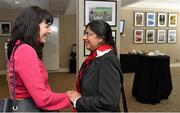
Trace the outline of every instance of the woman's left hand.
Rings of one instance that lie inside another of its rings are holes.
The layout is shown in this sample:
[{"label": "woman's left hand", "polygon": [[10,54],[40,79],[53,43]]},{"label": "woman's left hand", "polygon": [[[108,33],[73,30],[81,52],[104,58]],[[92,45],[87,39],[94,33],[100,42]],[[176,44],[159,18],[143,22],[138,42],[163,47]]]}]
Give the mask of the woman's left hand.
[{"label": "woman's left hand", "polygon": [[77,98],[81,97],[81,94],[74,90],[71,90],[66,92],[69,97],[71,101],[71,102],[75,103],[74,102]]}]

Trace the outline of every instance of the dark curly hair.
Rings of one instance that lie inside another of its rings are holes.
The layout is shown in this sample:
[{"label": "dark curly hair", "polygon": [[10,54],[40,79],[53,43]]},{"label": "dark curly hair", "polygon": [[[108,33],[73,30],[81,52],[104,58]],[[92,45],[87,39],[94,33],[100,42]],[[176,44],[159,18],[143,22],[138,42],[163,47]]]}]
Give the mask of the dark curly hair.
[{"label": "dark curly hair", "polygon": [[35,50],[38,56],[38,58],[42,59],[43,55],[43,50],[44,44],[40,43],[39,42],[39,35],[40,29],[39,25],[44,19],[46,22],[46,24],[51,25],[53,22],[53,17],[50,13],[45,10],[40,8],[41,7],[35,6],[30,6],[21,14],[17,17],[13,28],[12,31],[12,36],[9,42],[8,43],[8,50],[7,55],[8,53],[8,58],[9,60],[12,53],[12,51],[17,41],[18,40],[19,40],[23,43],[27,44],[33,47]]}]

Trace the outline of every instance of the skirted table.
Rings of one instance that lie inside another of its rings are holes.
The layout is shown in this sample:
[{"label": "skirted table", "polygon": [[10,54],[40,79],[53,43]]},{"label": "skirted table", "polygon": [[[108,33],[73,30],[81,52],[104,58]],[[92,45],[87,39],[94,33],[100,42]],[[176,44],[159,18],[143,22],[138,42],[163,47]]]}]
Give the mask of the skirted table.
[{"label": "skirted table", "polygon": [[138,60],[139,55],[137,54],[120,54],[120,58],[121,66],[123,73],[130,73],[135,72],[139,61]]},{"label": "skirted table", "polygon": [[133,85],[132,94],[136,99],[138,101],[144,103],[154,104],[159,103],[161,99],[168,99],[168,97],[170,94],[172,90],[172,85],[170,69],[170,57],[168,56],[155,56],[139,55],[138,64],[135,74]]}]

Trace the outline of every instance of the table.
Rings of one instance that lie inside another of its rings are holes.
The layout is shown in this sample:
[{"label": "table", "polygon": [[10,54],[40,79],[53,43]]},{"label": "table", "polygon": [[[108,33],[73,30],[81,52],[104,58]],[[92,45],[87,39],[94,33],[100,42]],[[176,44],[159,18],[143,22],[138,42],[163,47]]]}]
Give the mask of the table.
[{"label": "table", "polygon": [[120,54],[120,59],[122,71],[124,73],[131,73],[136,71],[136,68],[138,64],[138,56],[140,55],[136,54]]},{"label": "table", "polygon": [[168,99],[168,97],[170,94],[172,90],[172,85],[170,69],[170,57],[168,56],[155,56],[139,55],[139,59],[137,69],[135,73],[134,81],[133,84],[132,95],[135,97],[137,101],[144,103],[154,104],[159,103],[161,99]]}]

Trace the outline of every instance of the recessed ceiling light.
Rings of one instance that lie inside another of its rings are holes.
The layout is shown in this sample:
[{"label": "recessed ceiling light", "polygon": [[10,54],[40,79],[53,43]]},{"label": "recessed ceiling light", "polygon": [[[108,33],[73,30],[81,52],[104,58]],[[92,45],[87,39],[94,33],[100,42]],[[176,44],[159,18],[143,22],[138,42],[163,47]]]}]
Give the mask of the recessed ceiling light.
[{"label": "recessed ceiling light", "polygon": [[17,4],[21,3],[18,1],[13,2],[16,4]]}]

